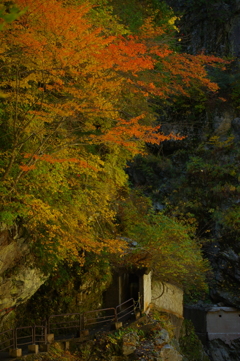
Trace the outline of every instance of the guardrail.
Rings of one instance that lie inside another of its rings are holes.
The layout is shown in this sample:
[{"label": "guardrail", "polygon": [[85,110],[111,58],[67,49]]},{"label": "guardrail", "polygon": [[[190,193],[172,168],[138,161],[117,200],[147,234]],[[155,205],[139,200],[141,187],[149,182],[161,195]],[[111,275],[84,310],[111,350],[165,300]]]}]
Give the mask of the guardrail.
[{"label": "guardrail", "polygon": [[[15,342],[16,348],[20,348],[25,345],[38,344],[42,344],[40,343],[46,344],[47,342],[47,327],[45,326],[41,326],[36,325],[32,326],[28,326],[20,327],[16,328],[14,333],[15,335]],[[36,332],[41,332],[39,333]]]},{"label": "guardrail", "polygon": [[12,349],[17,349],[23,346],[28,345],[47,344],[47,334],[53,334],[61,338],[64,336],[69,339],[77,337],[80,337],[81,332],[89,328],[94,332],[95,327],[102,326],[123,320],[129,317],[129,315],[134,314],[139,304],[132,298],[113,308],[107,308],[84,312],[85,313],[71,313],[55,315],[51,315],[47,320],[45,325],[39,325],[18,327],[14,329],[10,329],[0,333],[0,337],[2,340],[0,343],[0,352],[6,351]]},{"label": "guardrail", "polygon": [[[34,344],[47,344],[47,325],[35,325],[34,328]],[[40,333],[37,333],[38,332]]]},{"label": "guardrail", "polygon": [[[15,330],[13,329],[9,329],[5,331],[0,333],[0,338],[4,340],[0,342],[0,351],[4,351],[12,348],[16,348],[16,346],[15,339],[16,341],[15,334]],[[5,345],[6,344],[8,345]]]},{"label": "guardrail", "polygon": [[100,325],[102,326],[109,323],[116,322],[117,322],[117,313],[115,308],[104,308],[106,309],[101,309],[92,311],[88,311],[83,314],[84,328],[84,329],[89,326],[93,326]]},{"label": "guardrail", "polygon": [[74,333],[73,332],[81,334],[80,333],[82,329],[82,314],[78,313],[69,313],[67,314],[51,315],[48,320],[47,324],[48,334],[55,333],[53,334],[61,335],[65,333],[66,335],[70,334]]},{"label": "guardrail", "polygon": [[116,309],[117,319],[118,321],[123,319],[124,318],[125,318],[131,314],[133,314],[135,310],[135,302],[133,298],[130,299],[117,306]]},{"label": "guardrail", "polygon": [[33,326],[25,326],[23,327],[19,327],[15,329],[16,347],[17,348],[21,348],[21,346],[32,344],[34,344],[34,333]]}]

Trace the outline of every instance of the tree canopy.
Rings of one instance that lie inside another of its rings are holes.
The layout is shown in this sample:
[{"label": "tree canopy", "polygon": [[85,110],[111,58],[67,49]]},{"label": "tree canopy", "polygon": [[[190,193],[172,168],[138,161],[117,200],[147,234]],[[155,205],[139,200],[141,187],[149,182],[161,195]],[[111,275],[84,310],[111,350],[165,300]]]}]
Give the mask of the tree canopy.
[{"label": "tree canopy", "polygon": [[187,95],[192,87],[216,93],[218,86],[207,77],[206,66],[222,64],[222,60],[212,56],[181,54],[173,47],[174,18],[171,11],[164,12],[160,9],[143,12],[141,23],[135,28],[128,25],[126,18],[117,12],[119,8],[104,1],[14,0],[15,13],[22,15],[14,21],[6,22],[1,32],[0,45],[0,95],[1,99],[0,114],[0,133],[1,221],[9,226],[18,219],[28,229],[29,241],[36,250],[37,257],[42,256],[42,262],[54,265],[63,260],[84,262],[84,252],[119,252],[124,246],[124,241],[119,240],[116,224],[117,208],[115,204],[122,196],[127,187],[126,162],[139,153],[145,153],[145,143],[159,144],[167,139],[181,139],[180,135],[173,134],[165,135],[156,123],[156,115],[151,107],[151,99],[165,100],[180,94]]}]

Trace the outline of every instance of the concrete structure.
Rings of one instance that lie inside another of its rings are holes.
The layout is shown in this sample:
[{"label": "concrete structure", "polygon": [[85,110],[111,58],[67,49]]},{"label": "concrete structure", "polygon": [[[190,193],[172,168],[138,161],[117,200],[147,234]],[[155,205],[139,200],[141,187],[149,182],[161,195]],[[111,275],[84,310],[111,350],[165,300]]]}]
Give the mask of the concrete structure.
[{"label": "concrete structure", "polygon": [[165,311],[170,312],[181,318],[182,318],[183,314],[183,290],[176,286],[169,283],[161,282],[157,280],[153,279],[152,282],[152,303],[162,310],[167,310]]},{"label": "concrete structure", "polygon": [[148,308],[151,302],[152,295],[151,288],[152,282],[151,284],[152,278],[152,273],[150,272],[147,274],[143,274],[142,279],[141,286],[142,284],[142,289],[140,289],[140,293],[142,296],[142,303],[141,308],[142,306],[142,311],[146,311]]},{"label": "concrete structure", "polygon": [[10,349],[9,354],[10,357],[19,358],[17,357],[22,357],[22,349],[18,348],[19,349]]},{"label": "concrete structure", "polygon": [[109,307],[115,307],[131,297],[133,288],[133,284],[138,284],[138,277],[132,278],[131,275],[121,270],[118,271],[120,272],[114,272],[112,276],[112,282],[103,296],[104,300],[104,307],[108,308]]},{"label": "concrete structure", "polygon": [[115,307],[121,304],[132,297],[135,301],[140,300],[140,308],[145,312],[151,302],[151,272],[149,272],[145,269],[141,270],[136,270],[136,272],[129,272],[125,269],[117,269],[113,274],[113,278],[112,282],[110,286],[107,290],[104,295],[104,307]]},{"label": "concrete structure", "polygon": [[173,314],[180,318],[183,316],[183,291],[178,287],[169,283],[162,282],[154,278],[151,271],[146,269],[138,270],[134,273],[133,271],[129,272],[125,269],[117,270],[113,275],[113,279],[112,283],[104,295],[104,307],[115,307],[118,305],[131,298],[138,300],[140,297],[140,307],[143,312],[147,310],[151,303],[158,307],[158,308]]},{"label": "concrete structure", "polygon": [[203,343],[205,344],[209,341],[216,339],[219,339],[227,343],[231,342],[233,340],[240,339],[240,310],[231,307],[213,306],[198,306],[186,307],[184,310],[184,317],[191,320],[195,327],[196,333]]},{"label": "concrete structure", "polygon": [[38,354],[39,350],[39,345],[35,344],[31,345],[28,345],[28,352],[31,353]]},{"label": "concrete structure", "polygon": [[206,322],[208,337],[209,340],[220,339],[227,343],[232,340],[240,338],[240,310],[234,308],[228,307],[213,307],[206,313]]}]

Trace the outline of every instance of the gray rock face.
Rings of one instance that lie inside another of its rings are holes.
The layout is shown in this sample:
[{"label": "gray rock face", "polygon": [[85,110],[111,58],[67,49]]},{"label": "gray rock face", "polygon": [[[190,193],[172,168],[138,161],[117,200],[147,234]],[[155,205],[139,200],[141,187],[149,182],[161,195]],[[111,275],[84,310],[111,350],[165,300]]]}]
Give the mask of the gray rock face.
[{"label": "gray rock face", "polygon": [[236,118],[232,120],[232,128],[236,138],[238,139],[236,140],[240,140],[240,118]]},{"label": "gray rock face", "polygon": [[209,345],[208,350],[212,360],[215,361],[239,361],[240,359],[240,352],[239,354],[240,346],[240,339],[235,340],[227,344],[221,340],[217,339],[209,342]]},{"label": "gray rock face", "polygon": [[32,268],[28,265],[21,264],[16,269],[16,267],[11,270],[11,274],[8,278],[2,277],[0,279],[0,308],[2,309],[16,306],[28,300],[36,291],[43,283],[46,279],[40,271],[36,268]]},{"label": "gray rock face", "polygon": [[0,228],[0,276],[4,272],[10,268],[15,264],[20,263],[21,259],[26,256],[29,252],[29,248],[22,234],[22,231],[16,226],[9,231],[5,225],[1,225]]},{"label": "gray rock face", "polygon": [[181,20],[181,38],[184,51],[195,54],[204,51],[208,54],[216,54],[222,56],[227,56],[229,55],[240,56],[240,9],[239,0],[234,0],[228,1],[220,0],[204,2],[193,0],[187,2],[180,0],[167,0],[167,2],[174,10],[184,14]]},{"label": "gray rock face", "polygon": [[0,326],[4,319],[8,318],[8,313],[3,311],[17,306],[22,303],[26,302],[37,290],[44,282],[49,277],[41,272],[35,263],[34,259],[34,255],[31,255],[29,245],[23,235],[23,230],[16,226],[10,229],[3,225],[1,225],[0,230],[0,308],[2,311],[0,317]]},{"label": "gray rock face", "polygon": [[[238,255],[239,246],[237,242],[234,246],[230,247],[226,247],[226,245],[218,243],[212,243],[206,247],[209,254],[209,258],[211,262],[214,272],[215,278],[215,286],[210,289],[210,295],[213,301],[213,302],[217,303],[221,302],[225,305],[240,308],[240,302],[239,295],[235,292],[234,288],[230,287],[231,283],[230,280],[234,280],[235,284],[239,284],[240,280],[240,259]],[[222,284],[225,282],[226,286],[222,288]]]}]

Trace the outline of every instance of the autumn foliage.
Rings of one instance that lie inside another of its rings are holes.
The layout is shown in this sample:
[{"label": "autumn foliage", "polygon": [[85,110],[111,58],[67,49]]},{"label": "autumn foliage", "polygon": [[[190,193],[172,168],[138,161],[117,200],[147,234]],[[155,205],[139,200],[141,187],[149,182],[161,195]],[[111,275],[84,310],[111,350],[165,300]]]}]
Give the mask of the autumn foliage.
[{"label": "autumn foliage", "polygon": [[0,191],[2,200],[1,221],[10,225],[18,217],[26,226],[34,246],[54,264],[63,259],[83,260],[85,252],[120,251],[124,242],[116,241],[115,224],[116,209],[113,204],[127,183],[127,177],[124,171],[127,161],[136,154],[144,151],[145,143],[157,144],[168,139],[182,139],[179,135],[164,135],[156,122],[156,117],[150,106],[149,98],[164,99],[180,94],[186,95],[192,86],[216,92],[217,86],[208,79],[205,65],[220,64],[221,60],[214,57],[179,54],[166,43],[164,27],[156,27],[152,19],[148,16],[137,34],[133,34],[112,15],[106,11],[106,28],[101,22],[102,14],[95,5],[85,2],[46,0],[14,0],[17,8],[25,11],[23,15],[3,28],[0,40],[0,96],[2,101],[0,109],[1,127],[0,149],[1,155],[0,173],[2,182]]}]

